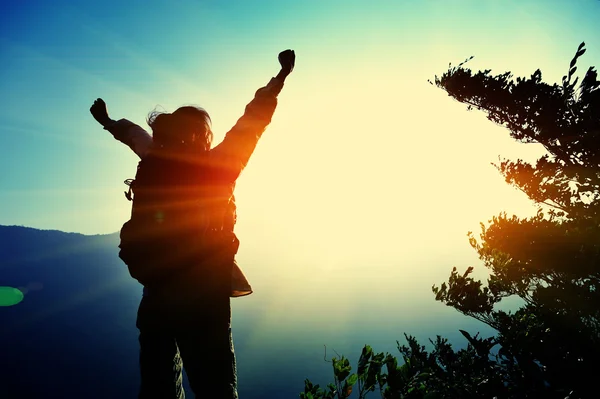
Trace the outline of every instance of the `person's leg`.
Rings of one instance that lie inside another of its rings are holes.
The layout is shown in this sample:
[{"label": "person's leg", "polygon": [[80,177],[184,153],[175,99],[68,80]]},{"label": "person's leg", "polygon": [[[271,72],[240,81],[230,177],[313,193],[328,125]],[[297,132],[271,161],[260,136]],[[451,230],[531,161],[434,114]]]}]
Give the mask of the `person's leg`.
[{"label": "person's leg", "polygon": [[156,335],[151,333],[141,332],[139,337],[140,347],[140,367],[141,381],[139,399],[157,398],[164,399],[185,399],[183,387],[182,370],[182,361],[174,338],[167,336]]},{"label": "person's leg", "polygon": [[169,327],[169,322],[162,317],[163,312],[160,306],[154,304],[152,299],[144,297],[140,305],[138,312],[137,326],[140,332],[139,336],[140,350],[139,360],[141,381],[139,399],[147,399],[151,398],[162,399],[185,399],[185,394],[183,388],[182,361],[174,335]]},{"label": "person's leg", "polygon": [[214,298],[206,302],[206,308],[199,310],[196,314],[198,319],[177,333],[177,341],[191,388],[198,398],[231,399],[238,399],[236,365],[231,330],[229,297],[223,297],[218,299]]}]

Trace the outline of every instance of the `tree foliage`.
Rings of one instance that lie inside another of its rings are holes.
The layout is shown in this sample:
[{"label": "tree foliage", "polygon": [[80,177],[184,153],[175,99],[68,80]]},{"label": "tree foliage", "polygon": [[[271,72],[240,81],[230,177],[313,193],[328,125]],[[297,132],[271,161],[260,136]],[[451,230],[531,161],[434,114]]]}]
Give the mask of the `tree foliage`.
[{"label": "tree foliage", "polygon": [[[575,76],[577,59],[585,53],[585,44],[581,43],[560,85],[544,83],[539,69],[528,78],[513,78],[510,72],[492,76],[489,70],[474,73],[463,64],[451,68],[433,82],[455,99],[487,114],[488,119],[507,128],[514,139],[524,143],[540,143],[548,152],[533,164],[520,160],[503,160],[496,166],[507,182],[525,193],[539,208],[537,215],[529,218],[508,217],[505,212],[491,219],[488,226],[482,224],[479,240],[469,232],[469,242],[491,273],[486,285],[469,277],[472,267],[461,275],[454,268],[447,283],[433,287],[436,299],[497,329],[502,355],[523,379],[513,381],[525,392],[564,397],[572,391],[571,397],[584,396],[593,391],[595,363],[600,352],[600,83],[594,66],[588,69],[579,85]],[[525,304],[514,313],[495,310],[498,302],[508,296],[519,296]]]},{"label": "tree foliage", "polygon": [[[586,52],[585,43],[580,44],[561,83],[549,84],[543,81],[539,68],[529,77],[513,77],[511,71],[493,76],[489,70],[474,72],[465,66],[470,58],[430,82],[467,107],[485,112],[489,120],[506,128],[511,137],[522,143],[540,143],[547,152],[534,163],[503,159],[496,167],[508,183],[525,193],[539,208],[535,217],[523,218],[502,213],[483,224],[478,238],[470,231],[469,242],[490,272],[486,283],[472,279],[472,266],[461,273],[454,267],[447,282],[432,287],[436,299],[466,315],[481,321],[497,330],[497,337],[482,339],[461,330],[468,342],[467,349],[454,351],[445,339],[438,337],[429,353],[413,337],[407,336],[408,346],[398,346],[404,364],[400,366],[392,354],[373,354],[370,347],[365,347],[359,361],[358,374],[353,374],[346,358],[333,361],[336,384],[331,384],[328,391],[320,390],[307,380],[302,398],[347,398],[357,382],[359,398],[378,388],[382,398],[581,398],[596,397],[596,363],[600,356],[600,84],[595,67],[588,68],[580,83],[576,75],[578,59]],[[514,312],[500,310],[497,305],[506,297],[520,297],[524,304]]]},{"label": "tree foliage", "polygon": [[350,398],[354,391],[354,397],[361,399],[366,398],[369,393],[379,394],[381,398],[388,399],[413,398],[439,399],[446,398],[474,398],[491,397],[504,388],[497,360],[491,356],[490,349],[495,345],[494,338],[483,338],[473,337],[465,331],[461,331],[468,340],[468,348],[454,351],[447,339],[437,336],[436,341],[430,341],[434,348],[430,353],[411,336],[405,335],[408,345],[396,344],[403,364],[398,364],[398,358],[390,353],[375,353],[369,345],[365,346],[358,361],[357,372],[350,374],[352,370],[348,360],[344,357],[331,359],[335,382],[325,389],[313,384],[307,379],[305,383],[305,390],[300,395],[300,399],[337,399]]}]

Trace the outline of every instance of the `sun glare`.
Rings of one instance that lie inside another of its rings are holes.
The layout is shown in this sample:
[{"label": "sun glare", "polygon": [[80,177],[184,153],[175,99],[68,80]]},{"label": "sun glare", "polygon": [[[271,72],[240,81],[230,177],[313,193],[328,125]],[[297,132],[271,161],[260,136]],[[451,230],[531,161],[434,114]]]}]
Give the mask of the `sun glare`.
[{"label": "sun glare", "polygon": [[[543,153],[539,148],[515,143],[502,128],[494,126],[482,113],[470,112],[424,80],[423,84],[396,82],[381,84],[355,84],[353,90],[340,91],[306,102],[307,94],[297,92],[289,95],[278,112],[237,186],[239,219],[236,230],[242,242],[239,257],[241,266],[255,287],[254,300],[259,300],[263,286],[275,293],[264,321],[267,325],[292,315],[298,296],[313,299],[300,302],[304,311],[318,312],[325,302],[334,307],[341,321],[354,311],[351,293],[375,286],[393,297],[402,293],[417,296],[429,295],[432,283],[448,273],[453,265],[465,268],[478,260],[466,237],[468,231],[479,232],[479,224],[504,211],[524,216],[532,214],[536,209],[524,195],[506,184],[491,162],[497,162],[499,156],[533,159]],[[270,277],[258,270],[263,268],[270,269]]]}]

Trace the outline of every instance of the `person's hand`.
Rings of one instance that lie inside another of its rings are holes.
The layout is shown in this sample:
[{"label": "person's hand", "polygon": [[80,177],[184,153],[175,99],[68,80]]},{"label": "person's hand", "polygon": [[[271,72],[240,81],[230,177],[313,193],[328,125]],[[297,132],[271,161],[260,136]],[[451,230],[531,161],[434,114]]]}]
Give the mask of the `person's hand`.
[{"label": "person's hand", "polygon": [[103,126],[105,126],[112,121],[108,114],[107,108],[106,104],[103,99],[99,98],[94,101],[92,106],[90,107],[90,111],[93,117]]},{"label": "person's hand", "polygon": [[295,55],[294,50],[287,49],[278,54],[278,59],[281,66],[281,73],[285,76],[289,75],[293,70],[295,63]]}]

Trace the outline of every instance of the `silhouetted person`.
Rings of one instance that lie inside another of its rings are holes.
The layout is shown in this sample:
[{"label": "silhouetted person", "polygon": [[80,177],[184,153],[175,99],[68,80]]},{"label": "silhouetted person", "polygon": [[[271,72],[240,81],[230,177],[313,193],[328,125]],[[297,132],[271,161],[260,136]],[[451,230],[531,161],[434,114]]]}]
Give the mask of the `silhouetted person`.
[{"label": "silhouetted person", "polygon": [[212,137],[209,114],[200,107],[183,106],[171,114],[152,112],[148,118],[152,136],[139,126],[125,119],[117,121],[110,119],[104,101],[97,98],[90,110],[95,119],[118,140],[128,145],[141,159],[136,177],[127,196],[134,201],[131,218],[121,229],[120,256],[127,264],[132,275],[144,284],[144,293],[139,307],[136,325],[139,329],[141,385],[139,398],[183,398],[182,369],[184,365],[192,389],[198,398],[237,398],[236,368],[231,331],[230,297],[250,294],[252,290],[234,259],[239,243],[233,231],[236,214],[233,194],[236,180],[246,165],[258,141],[271,119],[277,104],[277,96],[295,63],[295,53],[290,49],[278,54],[282,71],[265,86],[258,90],[242,116],[220,144],[211,149]]}]

